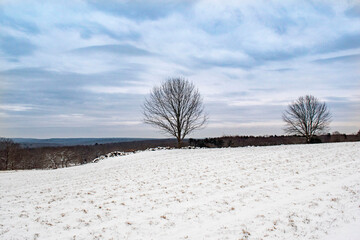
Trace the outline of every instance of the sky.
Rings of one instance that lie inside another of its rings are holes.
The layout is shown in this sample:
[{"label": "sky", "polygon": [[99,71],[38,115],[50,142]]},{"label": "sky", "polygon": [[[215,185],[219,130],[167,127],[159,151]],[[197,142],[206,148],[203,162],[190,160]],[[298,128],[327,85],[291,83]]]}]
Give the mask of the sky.
[{"label": "sky", "polygon": [[153,87],[159,85],[168,78],[183,77],[193,82],[200,91],[209,120],[205,128],[193,133],[190,137],[213,137],[227,135],[262,135],[283,134],[284,123],[281,117],[287,106],[298,97],[310,94],[327,103],[333,117],[328,132],[356,133],[360,127],[360,1],[323,0],[313,1],[270,1],[266,0],[218,1],[116,1],[74,0],[70,1],[0,0],[0,136],[9,137],[51,138],[58,137],[166,137],[157,129],[143,123],[141,106]]}]

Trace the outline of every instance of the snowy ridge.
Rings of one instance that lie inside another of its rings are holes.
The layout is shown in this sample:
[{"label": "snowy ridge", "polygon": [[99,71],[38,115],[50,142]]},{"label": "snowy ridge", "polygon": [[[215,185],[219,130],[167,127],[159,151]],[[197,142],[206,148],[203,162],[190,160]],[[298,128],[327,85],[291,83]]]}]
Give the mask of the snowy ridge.
[{"label": "snowy ridge", "polygon": [[[0,172],[0,239],[328,239],[344,239],[343,229],[350,229],[354,234],[359,233],[353,229],[360,229],[360,142],[347,143],[214,149],[179,149],[168,151],[145,151],[134,154],[111,158],[91,164],[64,169]],[[347,239],[358,239],[351,232]]]},{"label": "snowy ridge", "polygon": [[[130,154],[142,152],[147,151],[153,151],[168,150],[172,150],[176,148],[172,147],[156,147],[154,148],[148,148],[145,150],[138,150],[130,152],[114,151],[98,157],[91,161],[93,163],[97,163],[98,161],[113,157],[129,155]],[[183,149],[199,149],[201,148],[189,146],[187,147],[180,148]]]}]

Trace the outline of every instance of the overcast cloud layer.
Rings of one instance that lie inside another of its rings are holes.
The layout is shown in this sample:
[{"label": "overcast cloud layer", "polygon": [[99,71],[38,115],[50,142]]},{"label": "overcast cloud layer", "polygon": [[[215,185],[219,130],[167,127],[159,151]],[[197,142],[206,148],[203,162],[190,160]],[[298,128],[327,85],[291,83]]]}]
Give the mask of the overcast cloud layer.
[{"label": "overcast cloud layer", "polygon": [[327,102],[333,115],[331,130],[349,133],[357,132],[360,127],[360,1],[350,1],[173,1],[27,1],[3,0],[0,4],[0,135],[10,137],[158,137],[162,136],[157,130],[142,123],[141,104],[151,88],[169,77],[183,76],[194,82],[202,93],[209,120],[207,127],[191,136],[198,137],[229,135],[246,135],[283,134],[282,112],[291,101],[302,95],[311,94]]}]

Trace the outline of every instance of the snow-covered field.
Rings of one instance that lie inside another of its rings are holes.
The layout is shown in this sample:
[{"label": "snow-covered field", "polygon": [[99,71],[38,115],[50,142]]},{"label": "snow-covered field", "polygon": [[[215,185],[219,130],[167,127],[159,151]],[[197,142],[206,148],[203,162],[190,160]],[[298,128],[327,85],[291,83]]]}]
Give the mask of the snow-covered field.
[{"label": "snow-covered field", "polygon": [[223,149],[166,150],[153,152],[149,151],[125,156],[106,159],[97,163],[64,169],[8,172],[0,172],[0,239],[333,239],[360,239],[360,142],[347,143],[304,145],[296,145]]}]

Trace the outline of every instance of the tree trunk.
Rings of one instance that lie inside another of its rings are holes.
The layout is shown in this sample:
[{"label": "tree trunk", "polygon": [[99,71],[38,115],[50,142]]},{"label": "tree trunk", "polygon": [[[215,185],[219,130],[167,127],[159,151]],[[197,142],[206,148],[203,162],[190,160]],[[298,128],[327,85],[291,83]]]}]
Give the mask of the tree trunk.
[{"label": "tree trunk", "polygon": [[9,160],[9,151],[10,150],[6,149],[6,153],[4,154],[6,154],[5,159],[5,170],[8,170]]},{"label": "tree trunk", "polygon": [[177,144],[177,148],[181,148],[182,140],[179,138],[177,138],[178,143]]}]

